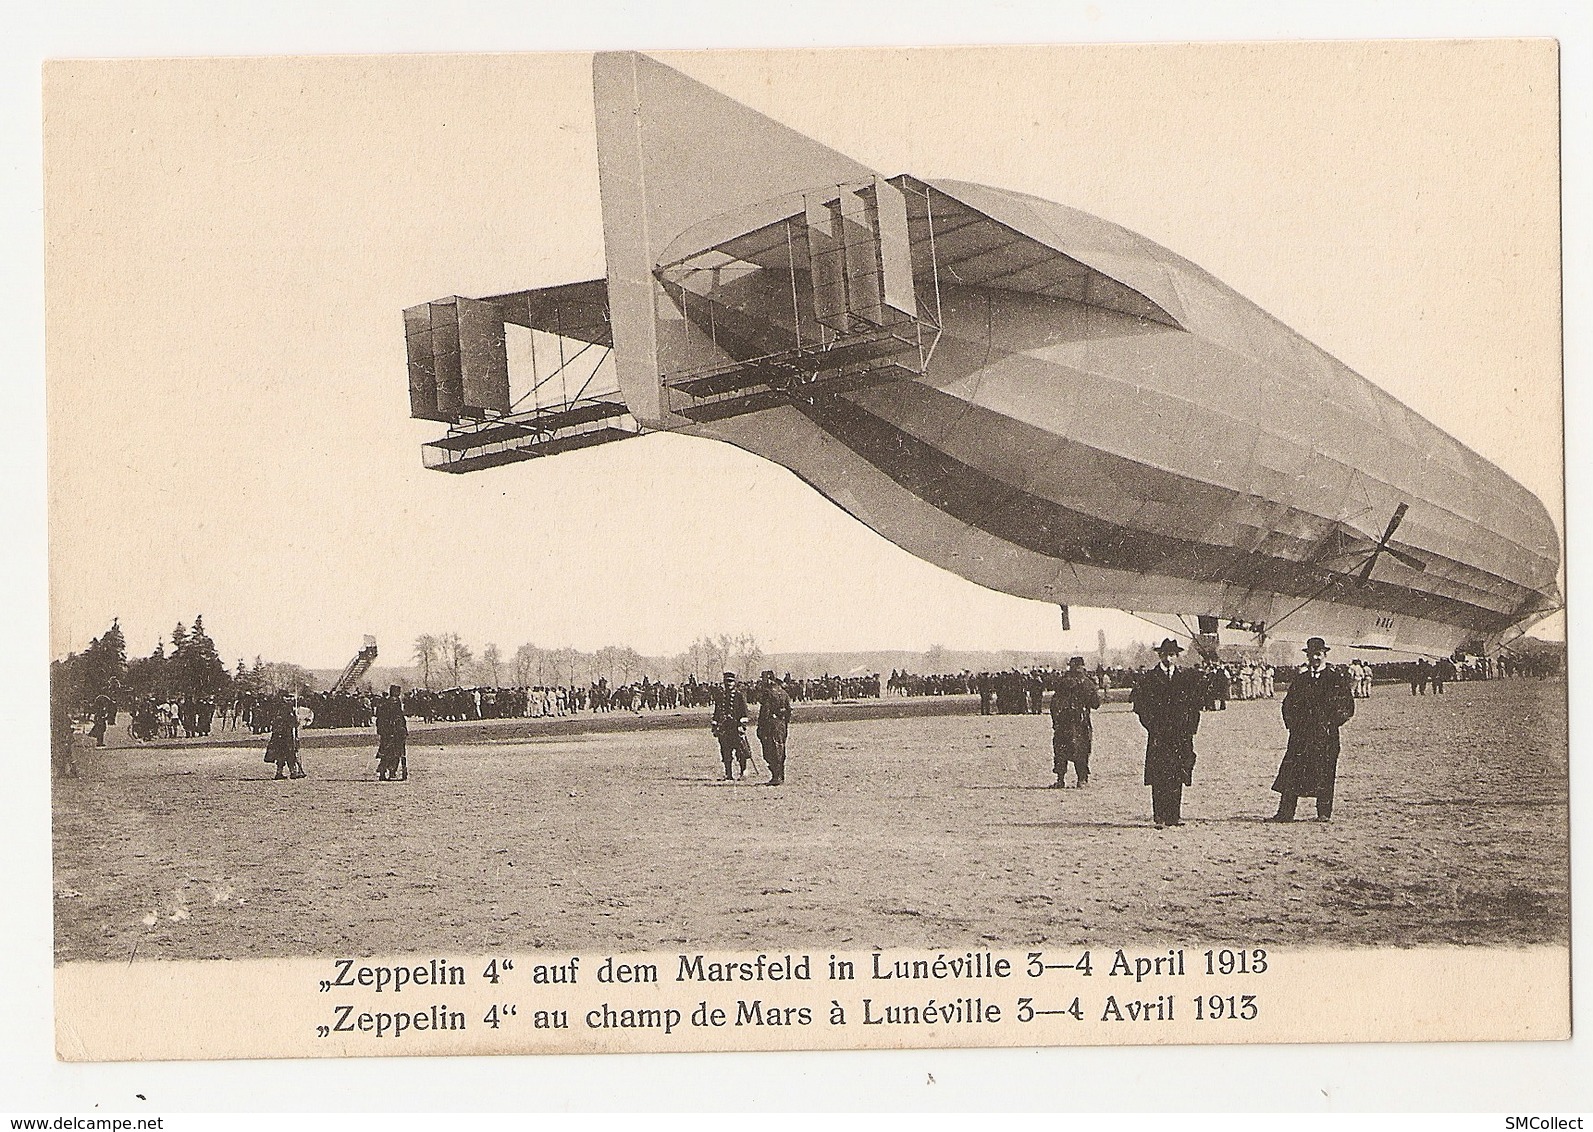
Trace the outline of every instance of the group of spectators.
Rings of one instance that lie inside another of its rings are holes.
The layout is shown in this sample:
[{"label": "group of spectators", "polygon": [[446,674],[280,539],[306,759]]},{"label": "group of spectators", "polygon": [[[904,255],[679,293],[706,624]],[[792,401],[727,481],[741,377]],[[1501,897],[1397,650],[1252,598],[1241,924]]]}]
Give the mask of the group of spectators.
[{"label": "group of spectators", "polygon": [[[1047,666],[996,672],[965,673],[947,682],[953,687],[964,687],[980,696],[980,714],[1041,714],[1046,693],[1059,688],[1065,674]],[[1230,699],[1271,698],[1274,694],[1274,667],[1258,662],[1231,663],[1210,662],[1196,667],[1207,710],[1223,710]],[[1108,668],[1101,666],[1092,672],[1078,671],[1099,691],[1135,687],[1148,669]],[[893,674],[904,695],[925,694],[914,690],[922,679],[906,674]]]},{"label": "group of spectators", "polygon": [[1272,699],[1276,693],[1276,669],[1272,664],[1256,661],[1229,662],[1211,661],[1197,666],[1206,687],[1206,710],[1225,710],[1228,700]]},{"label": "group of spectators", "polygon": [[[646,676],[637,681],[611,685],[605,677],[584,685],[500,687],[484,686],[410,690],[402,696],[406,715],[428,722],[513,718],[561,717],[583,712],[642,712],[711,706],[716,685],[689,676],[679,682],[658,681]],[[300,697],[299,704],[312,717],[307,726],[314,728],[370,727],[379,697],[370,692],[332,694],[313,692]],[[879,674],[844,676],[826,675],[803,680],[787,676],[781,683],[793,700],[809,701],[878,698],[882,692]],[[242,693],[236,716],[258,733],[270,728],[269,713],[255,711],[255,698]]]},{"label": "group of spectators", "polygon": [[[144,696],[135,701],[129,710],[134,737],[146,739],[210,736],[217,712],[215,700],[208,696],[190,696],[161,700],[151,696]],[[114,706],[109,711],[108,725],[114,724],[117,712]],[[104,709],[97,707],[95,712],[97,726]]]},{"label": "group of spectators", "polygon": [[1413,662],[1403,662],[1375,666],[1379,678],[1409,683],[1413,694],[1424,694],[1429,686],[1440,692],[1443,684],[1456,681],[1471,681],[1513,677],[1541,678],[1557,674],[1559,666],[1556,658],[1527,657],[1502,653],[1495,657],[1470,656],[1455,660],[1444,658],[1432,663],[1423,658]]},{"label": "group of spectators", "polygon": [[[605,677],[584,685],[415,689],[402,694],[403,713],[427,722],[567,716],[582,712],[641,712],[712,706],[717,685],[689,676],[675,683],[647,678],[612,686]],[[879,674],[826,675],[804,678],[785,677],[779,682],[793,701],[808,702],[877,699],[885,692],[905,697],[978,694],[980,714],[1041,714],[1046,694],[1056,688],[1063,674],[1047,666],[999,671],[918,674],[894,668],[883,682]],[[240,690],[229,696],[142,697],[130,703],[101,697],[90,714],[98,742],[121,710],[131,714],[133,737],[145,741],[209,735],[217,723],[226,728],[245,727],[257,734],[271,730],[278,706],[276,697]],[[1374,681],[1409,683],[1412,694],[1441,693],[1450,681],[1553,675],[1558,665],[1538,658],[1504,655],[1376,664],[1353,658],[1345,663],[1354,697],[1370,697]],[[1195,666],[1205,684],[1207,710],[1223,710],[1228,700],[1272,699],[1293,673],[1260,660],[1207,661]],[[357,693],[308,692],[296,701],[313,728],[371,727],[379,697],[368,691]],[[1099,691],[1134,688],[1149,669],[1099,665],[1087,675]]]},{"label": "group of spectators", "polygon": [[[452,688],[438,691],[419,689],[404,693],[405,714],[428,722],[507,718],[561,717],[587,711],[605,713],[617,711],[637,713],[711,706],[716,685],[689,676],[680,682],[655,681],[648,676],[633,682],[611,685],[605,677],[584,685],[557,686]],[[781,683],[793,700],[810,701],[880,697],[881,680],[877,674],[868,676],[825,676],[806,679],[785,678]],[[362,702],[367,713],[373,696],[342,697]],[[330,722],[325,726],[359,726],[365,724]],[[325,717],[339,720],[349,713],[345,710]]]},{"label": "group of spectators", "polygon": [[975,675],[968,670],[958,673],[921,675],[893,669],[885,685],[886,691],[893,695],[916,697],[921,696],[940,696],[970,694],[975,691]]},{"label": "group of spectators", "polygon": [[797,680],[787,674],[781,684],[794,701],[833,701],[881,698],[882,689],[881,676],[876,674],[839,676],[827,674],[819,677]]},{"label": "group of spectators", "polygon": [[[1007,700],[1014,712],[1023,713],[1029,711],[1029,706],[1020,706],[1013,687],[1015,678],[1039,674],[1041,679],[1054,681],[1057,677],[1055,670],[1042,666],[1037,668],[1017,668],[996,672],[979,672],[964,670],[957,673],[919,674],[893,669],[885,684],[887,693],[906,697],[964,695],[980,693],[982,684],[989,685],[993,705],[998,697],[994,686],[1004,677],[1009,690]],[[1119,666],[1097,666],[1090,674],[1099,690],[1106,691],[1115,688],[1132,688],[1143,670]]]}]

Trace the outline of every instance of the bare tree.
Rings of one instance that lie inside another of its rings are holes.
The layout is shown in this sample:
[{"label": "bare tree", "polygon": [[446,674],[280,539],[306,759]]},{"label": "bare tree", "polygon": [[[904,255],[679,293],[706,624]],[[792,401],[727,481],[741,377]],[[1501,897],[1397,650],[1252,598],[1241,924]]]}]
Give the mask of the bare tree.
[{"label": "bare tree", "polygon": [[557,683],[567,686],[572,685],[577,681],[578,667],[583,657],[574,648],[566,646],[552,651],[548,658],[549,665]]},{"label": "bare tree", "polygon": [[499,648],[495,643],[489,643],[485,646],[480,662],[481,669],[488,678],[491,685],[495,687],[500,686],[500,677],[502,669],[502,659]]},{"label": "bare tree", "polygon": [[453,687],[461,687],[463,683],[463,676],[468,670],[474,653],[457,633],[448,633],[439,638],[439,650],[443,669],[451,678]]},{"label": "bare tree", "polygon": [[[729,639],[730,643],[726,648],[727,662],[728,667],[744,679],[755,676],[765,655],[755,636],[745,631]],[[728,638],[721,637],[722,642]]]},{"label": "bare tree", "polygon": [[528,643],[518,647],[511,661],[512,673],[516,686],[525,687],[544,684],[541,669],[542,665],[541,650]]},{"label": "bare tree", "polygon": [[315,690],[317,681],[309,672],[300,666],[284,662],[272,662],[261,666],[259,670],[259,691],[265,694],[274,695],[286,691],[296,694],[303,694]]},{"label": "bare tree", "polygon": [[704,680],[708,674],[707,657],[707,643],[705,638],[697,638],[676,661],[683,678],[689,675]]},{"label": "bare tree", "polygon": [[437,637],[430,634],[421,634],[414,642],[413,658],[420,669],[423,683],[427,689],[431,689],[433,676],[441,651],[441,642]]},{"label": "bare tree", "polygon": [[727,654],[725,643],[732,639],[722,634],[717,640],[705,634],[692,643],[687,655],[692,659],[693,669],[701,679],[711,682],[715,680],[723,669]]}]

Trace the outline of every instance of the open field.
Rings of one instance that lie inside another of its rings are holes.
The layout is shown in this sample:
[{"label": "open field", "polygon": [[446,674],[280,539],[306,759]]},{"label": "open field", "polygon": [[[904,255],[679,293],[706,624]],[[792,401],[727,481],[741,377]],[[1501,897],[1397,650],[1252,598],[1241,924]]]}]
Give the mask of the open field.
[{"label": "open field", "polygon": [[1326,946],[1500,945],[1566,941],[1569,927],[1565,686],[1562,680],[1453,684],[1443,698],[1382,686],[1346,729],[1334,821],[1264,825],[1277,800],[1269,790],[1284,738],[1276,701],[1238,703],[1203,718],[1183,829],[1153,830],[1142,775],[1143,731],[1120,703],[1098,712],[1091,785],[1083,791],[1051,791],[1048,719],[964,714],[855,719],[843,708],[798,707],[786,787],[722,781],[716,747],[698,718],[615,721],[604,732],[526,721],[433,727],[412,734],[409,782],[375,782],[372,737],[307,732],[306,781],[273,781],[259,739],[89,752],[82,777],[57,783],[54,801],[57,960],[119,960],[552,949],[633,951],[677,947],[883,947],[1223,941]]}]

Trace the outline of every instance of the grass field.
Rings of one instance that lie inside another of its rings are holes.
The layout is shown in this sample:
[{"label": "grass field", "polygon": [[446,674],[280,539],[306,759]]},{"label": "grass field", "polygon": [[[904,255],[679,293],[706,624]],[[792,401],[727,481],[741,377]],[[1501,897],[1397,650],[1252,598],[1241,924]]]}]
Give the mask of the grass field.
[{"label": "grass field", "polygon": [[[701,716],[603,720],[606,731],[515,721],[423,729],[412,735],[408,782],[375,782],[372,736],[312,733],[304,781],[274,781],[259,738],[89,752],[82,776],[55,785],[56,958],[121,960],[549,949],[632,951],[678,947],[935,947],[1226,942],[1337,946],[1500,945],[1566,941],[1569,927],[1565,685],[1561,680],[1455,684],[1443,698],[1381,687],[1346,729],[1334,821],[1264,825],[1277,799],[1268,789],[1285,739],[1276,701],[1241,703],[1203,717],[1185,827],[1157,832],[1149,823],[1149,791],[1141,784],[1143,732],[1122,704],[1098,712],[1092,783],[1084,790],[1051,791],[1048,719],[950,714],[849,718],[845,707],[798,707],[785,788],[726,781]],[[900,710],[968,710],[970,701]]]}]

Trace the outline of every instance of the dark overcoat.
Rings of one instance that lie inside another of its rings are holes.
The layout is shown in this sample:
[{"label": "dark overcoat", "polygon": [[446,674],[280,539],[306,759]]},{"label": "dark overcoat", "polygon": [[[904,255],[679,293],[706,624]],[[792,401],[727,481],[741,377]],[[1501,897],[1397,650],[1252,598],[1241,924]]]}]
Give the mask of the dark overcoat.
[{"label": "dark overcoat", "polygon": [[298,754],[300,747],[299,722],[296,710],[290,702],[279,702],[274,711],[271,721],[271,735],[268,743],[266,760],[284,764],[291,762]]},{"label": "dark overcoat", "polygon": [[781,684],[775,683],[761,690],[759,697],[759,712],[756,731],[758,739],[785,742],[792,713],[792,703],[789,695]]},{"label": "dark overcoat", "polygon": [[1340,745],[1339,728],[1353,717],[1355,709],[1349,672],[1341,666],[1324,666],[1315,676],[1304,666],[1293,676],[1282,704],[1283,721],[1289,733],[1286,751],[1272,789],[1280,794],[1316,798],[1322,790],[1331,793],[1335,782]]},{"label": "dark overcoat", "polygon": [[1091,710],[1100,706],[1100,695],[1094,681],[1085,674],[1071,672],[1062,676],[1057,689],[1053,692],[1050,704],[1055,746],[1070,755],[1088,756],[1091,752],[1093,732]]},{"label": "dark overcoat", "polygon": [[1193,738],[1198,728],[1201,706],[1205,699],[1204,682],[1198,672],[1190,669],[1176,669],[1170,678],[1159,664],[1142,676],[1133,692],[1133,709],[1147,733],[1147,743],[1144,781],[1146,785],[1192,785],[1192,771],[1196,760]]},{"label": "dark overcoat", "polygon": [[721,738],[735,736],[746,723],[750,714],[744,691],[737,685],[727,691],[723,686],[718,686],[715,691],[710,727],[713,734]]},{"label": "dark overcoat", "polygon": [[407,735],[407,719],[400,699],[385,697],[376,700],[374,707],[374,718],[378,739],[378,757],[381,763],[389,767],[395,767],[406,753]]}]

